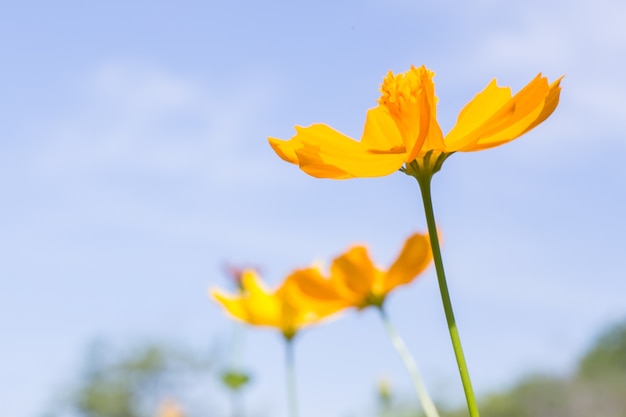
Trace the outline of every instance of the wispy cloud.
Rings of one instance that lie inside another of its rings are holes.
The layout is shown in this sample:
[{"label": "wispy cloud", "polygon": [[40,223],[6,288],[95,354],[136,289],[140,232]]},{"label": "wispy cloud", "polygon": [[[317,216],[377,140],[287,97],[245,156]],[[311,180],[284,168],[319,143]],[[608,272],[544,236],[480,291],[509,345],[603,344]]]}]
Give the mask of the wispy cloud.
[{"label": "wispy cloud", "polygon": [[79,105],[53,126],[46,126],[45,136],[49,138],[40,149],[32,150],[37,156],[39,169],[46,173],[86,175],[109,170],[123,172],[203,178],[213,186],[227,186],[242,180],[259,181],[261,177],[238,175],[242,166],[255,167],[258,147],[250,144],[252,132],[262,131],[263,114],[272,103],[272,80],[257,73],[246,80],[221,80],[220,84],[186,78],[178,74],[145,65],[114,62],[105,64],[86,77],[82,83],[74,86]]}]

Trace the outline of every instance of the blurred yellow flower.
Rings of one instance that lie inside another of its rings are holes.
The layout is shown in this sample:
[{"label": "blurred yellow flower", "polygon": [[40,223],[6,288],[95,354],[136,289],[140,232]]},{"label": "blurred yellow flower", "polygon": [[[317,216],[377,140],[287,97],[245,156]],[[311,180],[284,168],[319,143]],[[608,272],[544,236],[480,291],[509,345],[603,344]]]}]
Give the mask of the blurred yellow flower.
[{"label": "blurred yellow flower", "polygon": [[272,292],[266,289],[256,272],[251,269],[245,270],[241,275],[241,283],[242,293],[232,296],[215,289],[211,291],[212,297],[234,318],[252,325],[273,327],[281,331],[287,340],[291,340],[302,327],[315,323],[339,310],[339,308],[331,303],[322,303],[303,294],[297,282],[302,277],[316,277],[321,274],[317,268],[308,268],[293,271],[278,288]]},{"label": "blurred yellow flower", "polygon": [[367,249],[363,246],[354,246],[346,252],[333,260],[329,278],[325,278],[319,274],[308,274],[297,277],[297,283],[306,295],[321,302],[328,304],[329,308],[347,308],[351,307],[364,308],[368,306],[374,306],[381,307],[388,293],[397,287],[411,282],[422,272],[426,269],[432,259],[432,253],[430,247],[428,234],[418,234],[411,236],[407,239],[399,255],[387,271],[382,270],[375,266],[368,254]]},{"label": "blurred yellow flower", "polygon": [[183,417],[184,415],[180,406],[175,400],[171,399],[165,399],[160,405],[156,413],[156,417]]},{"label": "blurred yellow flower", "polygon": [[358,142],[324,124],[316,124],[306,127],[296,126],[296,135],[287,141],[269,137],[270,145],[279,156],[287,162],[298,164],[303,171],[315,177],[340,179],[384,176],[404,167],[410,173],[412,163],[418,163],[413,167],[436,172],[447,156],[458,151],[468,152],[481,150],[497,146],[513,140],[529,131],[542,122],[555,110],[559,100],[561,78],[550,84],[547,79],[539,74],[513,97],[510,88],[497,86],[495,79],[481,92],[476,95],[460,112],[456,124],[444,137],[436,117],[436,98],[434,93],[433,72],[423,66],[418,68],[412,66],[407,72],[398,74],[387,73],[380,90],[382,94],[376,107],[368,110],[362,137]]}]

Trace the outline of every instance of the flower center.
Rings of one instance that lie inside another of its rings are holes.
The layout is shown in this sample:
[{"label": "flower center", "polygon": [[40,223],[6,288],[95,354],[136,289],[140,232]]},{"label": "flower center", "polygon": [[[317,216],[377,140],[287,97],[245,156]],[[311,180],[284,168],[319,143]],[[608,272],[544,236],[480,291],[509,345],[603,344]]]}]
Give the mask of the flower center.
[{"label": "flower center", "polygon": [[384,79],[380,89],[381,93],[381,97],[378,101],[379,104],[385,106],[393,116],[400,116],[413,105],[418,104],[422,96],[425,82],[431,80],[435,73],[422,66],[418,68],[412,65],[409,70],[403,73],[393,74],[390,70]]}]

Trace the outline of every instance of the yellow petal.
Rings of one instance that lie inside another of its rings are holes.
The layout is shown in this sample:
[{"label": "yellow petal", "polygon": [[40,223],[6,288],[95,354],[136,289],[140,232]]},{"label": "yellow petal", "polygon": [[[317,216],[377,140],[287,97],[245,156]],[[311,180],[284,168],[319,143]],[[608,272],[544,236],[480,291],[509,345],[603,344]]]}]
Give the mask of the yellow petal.
[{"label": "yellow petal", "polygon": [[307,268],[309,269],[295,271],[291,276],[295,284],[299,287],[303,294],[311,298],[322,301],[333,301],[340,298],[337,290],[328,279],[324,278],[318,269],[314,268]]},{"label": "yellow petal", "polygon": [[317,299],[306,293],[302,290],[301,285],[302,280],[310,279],[314,280],[323,279],[316,268],[299,269],[289,275],[277,293],[281,300],[282,306],[282,311],[283,329],[285,333],[293,333],[303,326],[315,323],[333,314],[346,307],[345,303],[341,300],[323,299]]},{"label": "yellow petal", "polygon": [[495,123],[501,120],[493,120],[493,116],[499,112],[502,120],[507,116],[507,111],[513,111],[511,104],[504,112],[503,107],[511,100],[511,92],[509,87],[498,87],[494,78],[484,90],[476,95],[461,111],[455,125],[445,137],[445,142],[449,151],[455,151],[469,143],[474,141],[474,137],[483,129],[487,121],[491,119]]},{"label": "yellow petal", "polygon": [[441,129],[437,119],[437,110],[436,112],[437,97],[435,96],[434,85],[431,78],[428,82],[424,82],[424,87],[423,91],[424,97],[424,102],[423,115],[421,119],[422,126],[420,131],[424,134],[423,143],[419,146],[414,146],[410,151],[407,161],[411,161],[419,157],[432,150],[441,152],[445,151],[445,146]]},{"label": "yellow petal", "polygon": [[266,290],[254,270],[247,270],[242,273],[242,283],[243,293],[237,297],[226,296],[218,291],[213,291],[212,295],[227,311],[232,316],[253,325],[278,326],[280,315],[280,307],[275,297]]},{"label": "yellow petal", "polygon": [[547,79],[538,75],[535,79],[514,96],[510,102],[513,103],[514,109],[502,123],[494,125],[490,129],[486,129],[474,143],[467,146],[460,150],[467,151],[472,151],[481,150],[501,145],[515,139],[525,133],[534,122],[539,119],[543,111],[546,99],[549,95],[550,91]]},{"label": "yellow petal", "polygon": [[[548,84],[547,79],[539,74],[528,84],[513,97],[506,99],[510,94],[510,89],[497,87],[494,81],[482,92],[464,108],[455,127],[446,137],[445,141],[449,151],[475,151],[497,146],[515,139],[535,126],[549,116],[556,106],[558,99],[558,84],[552,89]],[[551,104],[547,107],[549,99]]]},{"label": "yellow petal", "polygon": [[543,109],[537,118],[532,124],[528,126],[524,132],[525,133],[529,131],[545,120],[553,113],[557,106],[559,102],[561,88],[560,83],[563,77],[561,77],[550,85],[548,95],[545,100]]},{"label": "yellow petal", "polygon": [[287,141],[276,138],[269,137],[268,140],[272,148],[280,158],[286,161],[294,164],[298,164],[298,159],[295,151],[304,145],[295,137]]},{"label": "yellow petal", "polygon": [[278,306],[274,299],[267,297],[256,297],[253,299],[246,297],[230,297],[218,291],[212,291],[213,298],[220,303],[231,317],[245,322],[252,325],[259,325],[276,327],[279,323],[279,311]]},{"label": "yellow petal", "polygon": [[308,303],[317,314],[321,317],[331,314],[352,305],[350,297],[345,297],[343,285],[337,285],[337,282],[323,277],[317,268],[308,268],[301,270],[295,271],[290,277],[301,292],[303,297],[307,299],[303,303]]},{"label": "yellow petal", "polygon": [[242,273],[242,286],[244,290],[244,307],[247,311],[249,323],[256,325],[279,326],[281,319],[281,311],[280,300],[273,294],[267,290],[254,270],[247,270]]},{"label": "yellow petal", "polygon": [[378,106],[368,110],[363,134],[361,140],[364,149],[377,154],[390,153],[395,154],[402,153],[406,153],[406,146],[396,123],[389,113],[388,109],[383,106]]},{"label": "yellow petal", "polygon": [[251,269],[247,269],[242,272],[241,277],[241,284],[247,296],[251,298],[260,297],[271,297],[269,290],[265,288],[264,284],[261,282],[260,278],[255,270]]},{"label": "yellow petal", "polygon": [[272,292],[267,290],[254,270],[247,270],[242,273],[242,290],[238,296],[229,296],[214,289],[211,294],[216,300],[233,317],[253,325],[273,327],[280,330],[287,338],[293,337],[302,326],[314,323],[344,308],[346,304],[328,303],[313,299],[302,292],[296,280],[299,276],[317,272],[313,267],[308,270],[302,270],[296,271],[286,278],[278,289]]},{"label": "yellow petal", "polygon": [[269,137],[269,142],[274,151],[285,161],[299,165],[302,170],[315,177],[322,178],[344,179],[358,177],[374,177],[387,175],[399,169],[406,158],[402,155],[405,151],[403,140],[395,123],[386,110],[380,106],[368,111],[362,139],[358,142],[324,124],[316,124],[306,127],[296,126],[296,135],[287,141]]},{"label": "yellow petal", "polygon": [[[318,124],[306,128],[296,127],[297,132],[296,136],[303,146],[295,151],[299,162],[300,168],[307,173],[315,177],[322,178],[344,179],[358,177],[375,177],[387,175],[399,169],[404,162],[405,156],[401,151],[390,149],[384,149],[392,153],[374,153],[361,144],[325,125]],[[377,121],[370,121],[372,125]]]},{"label": "yellow petal", "polygon": [[432,260],[432,254],[430,246],[430,242],[428,234],[413,234],[405,243],[398,257],[387,272],[384,283],[383,290],[383,295],[400,285],[408,284],[412,281],[422,272],[426,269]]},{"label": "yellow petal", "polygon": [[434,84],[432,80],[434,74],[423,67],[426,72],[433,74],[428,77],[423,75],[422,86],[423,84],[419,121],[419,133],[417,139],[413,145],[409,150],[408,162],[413,160],[417,157],[423,155],[430,150],[444,151],[444,145],[443,136],[436,115],[436,108],[437,100],[434,90]]},{"label": "yellow petal", "polygon": [[355,301],[364,299],[370,292],[379,272],[376,268],[369,257],[366,248],[362,246],[355,246],[334,260],[331,266],[331,274],[332,278],[343,284],[344,288],[352,294],[351,298]]},{"label": "yellow petal", "polygon": [[232,297],[225,294],[215,289],[210,292],[211,295],[232,317],[245,322],[248,322],[248,313],[244,306],[241,297]]}]

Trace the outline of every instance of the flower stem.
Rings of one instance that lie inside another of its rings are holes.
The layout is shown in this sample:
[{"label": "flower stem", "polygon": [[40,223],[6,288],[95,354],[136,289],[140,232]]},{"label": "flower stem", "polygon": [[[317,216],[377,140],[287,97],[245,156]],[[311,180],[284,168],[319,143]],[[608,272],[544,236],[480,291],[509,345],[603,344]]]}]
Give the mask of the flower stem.
[{"label": "flower stem", "polygon": [[297,412],[296,386],[295,379],[294,353],[293,340],[292,338],[285,338],[286,354],[286,371],[287,391],[289,411],[289,417],[297,417],[298,413]]},{"label": "flower stem", "polygon": [[385,328],[390,338],[393,345],[410,374],[413,383],[420,402],[427,417],[440,417],[433,402],[420,376],[417,365],[407,348],[403,340],[398,334],[392,324],[383,306],[382,305],[378,308]]},{"label": "flower stem", "polygon": [[441,252],[435,220],[431,194],[431,183],[432,175],[416,176],[416,178],[419,184],[423,201],[427,223],[440,292],[450,335],[454,351],[463,386],[469,412],[471,417],[479,417],[479,413],[462,347],[460,338],[455,319],[445,275]]}]

